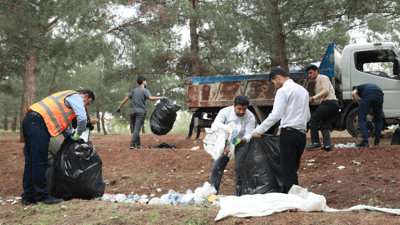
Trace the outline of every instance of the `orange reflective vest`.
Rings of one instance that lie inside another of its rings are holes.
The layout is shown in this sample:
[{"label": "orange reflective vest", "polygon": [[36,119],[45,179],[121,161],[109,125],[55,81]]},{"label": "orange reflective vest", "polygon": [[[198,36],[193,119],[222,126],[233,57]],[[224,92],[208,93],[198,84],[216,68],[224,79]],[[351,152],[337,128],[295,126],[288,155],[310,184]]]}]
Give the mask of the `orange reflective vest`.
[{"label": "orange reflective vest", "polygon": [[65,98],[77,92],[70,90],[56,93],[32,105],[28,108],[28,112],[32,110],[40,114],[44,120],[46,124],[48,130],[51,136],[55,137],[57,136],[66,129],[76,115],[74,111],[66,106],[65,102]]}]

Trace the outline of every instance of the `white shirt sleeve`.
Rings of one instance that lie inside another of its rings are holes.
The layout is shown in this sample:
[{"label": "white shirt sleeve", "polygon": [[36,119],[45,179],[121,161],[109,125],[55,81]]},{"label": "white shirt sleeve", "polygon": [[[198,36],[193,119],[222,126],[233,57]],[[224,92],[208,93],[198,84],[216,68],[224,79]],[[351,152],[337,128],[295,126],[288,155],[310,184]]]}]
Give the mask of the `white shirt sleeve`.
[{"label": "white shirt sleeve", "polygon": [[260,134],[262,134],[265,132],[278,121],[280,120],[282,115],[283,115],[287,105],[288,97],[284,91],[280,89],[281,90],[278,90],[276,94],[272,112],[268,115],[267,119],[264,120],[260,126],[256,128],[256,132]]},{"label": "white shirt sleeve", "polygon": [[244,138],[246,138],[246,141],[249,142],[250,142],[252,134],[254,130],[255,124],[255,120],[254,116],[249,116],[249,119],[245,125],[245,133]]}]

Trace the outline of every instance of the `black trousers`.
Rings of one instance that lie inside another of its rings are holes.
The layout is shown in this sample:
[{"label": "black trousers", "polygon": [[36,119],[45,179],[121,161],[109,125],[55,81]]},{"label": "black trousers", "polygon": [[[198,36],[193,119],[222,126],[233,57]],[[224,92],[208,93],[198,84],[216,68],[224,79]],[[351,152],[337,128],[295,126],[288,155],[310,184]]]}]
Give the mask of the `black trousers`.
[{"label": "black trousers", "polygon": [[320,128],[323,138],[323,142],[324,146],[330,146],[331,144],[329,128],[330,124],[331,123],[334,116],[338,111],[339,109],[339,105],[337,101],[333,100],[329,100],[327,101],[323,101],[321,104],[317,109],[312,115],[310,121],[311,139],[312,143],[320,143],[319,139],[318,126],[319,122],[320,124]]},{"label": "black trousers", "polygon": [[[222,177],[225,169],[230,159],[223,153],[218,159],[214,161],[211,172],[210,179],[209,183],[213,186],[214,186],[217,192],[219,191],[219,188]],[[238,144],[235,148],[235,169],[234,167],[235,175],[235,188],[234,192],[235,196],[239,196],[239,192],[242,182],[239,178],[239,172],[241,169],[242,163],[244,159],[245,155],[246,152],[249,146],[249,142],[244,144]]]},{"label": "black trousers", "polygon": [[298,180],[297,171],[300,165],[300,160],[305,148],[306,142],[306,134],[302,132],[295,130],[287,130],[282,127],[280,137],[280,168],[281,176],[283,180],[284,184],[284,192],[288,193],[290,189],[293,185],[298,185]]},{"label": "black trousers", "polygon": [[[191,124],[190,122],[188,137],[191,137],[193,132],[194,126],[194,118],[197,117],[199,118],[202,117],[203,113],[201,112],[197,112],[193,114],[191,120]],[[197,127],[197,133],[196,138],[199,138],[201,130],[201,127]]]},{"label": "black trousers", "polygon": [[141,146],[140,135],[139,137],[140,130],[144,122],[146,114],[144,113],[133,113],[135,114],[130,114],[130,118],[132,122],[134,127],[133,132],[132,140],[131,141],[131,145],[134,145]]}]

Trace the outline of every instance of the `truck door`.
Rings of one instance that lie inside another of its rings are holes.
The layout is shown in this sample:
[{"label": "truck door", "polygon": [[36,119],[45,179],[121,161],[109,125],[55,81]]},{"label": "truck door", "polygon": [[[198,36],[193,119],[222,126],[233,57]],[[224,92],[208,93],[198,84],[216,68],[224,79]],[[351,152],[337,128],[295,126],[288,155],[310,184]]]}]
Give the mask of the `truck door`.
[{"label": "truck door", "polygon": [[366,83],[373,83],[378,85],[384,93],[384,98],[383,111],[386,118],[396,118],[400,116],[400,80],[398,68],[398,62],[396,58],[398,58],[398,52],[396,48],[385,48],[375,45],[368,49],[361,49],[352,51],[350,86],[351,90],[358,85]]}]

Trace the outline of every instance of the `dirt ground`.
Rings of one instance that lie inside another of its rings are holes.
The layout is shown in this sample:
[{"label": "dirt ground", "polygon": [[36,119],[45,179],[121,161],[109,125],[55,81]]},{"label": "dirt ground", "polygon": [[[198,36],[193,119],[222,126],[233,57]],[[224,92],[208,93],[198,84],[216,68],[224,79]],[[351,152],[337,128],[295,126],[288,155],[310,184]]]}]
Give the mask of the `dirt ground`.
[{"label": "dirt ground", "polygon": [[[202,133],[200,140],[185,140],[186,134],[170,134],[162,136],[157,136],[153,134],[141,134],[143,149],[129,149],[131,135],[108,135],[92,134],[91,140],[103,162],[103,176],[107,183],[106,188],[107,193],[120,193],[129,195],[132,191],[140,195],[145,194],[149,196],[154,193],[157,198],[171,189],[183,194],[188,189],[194,190],[208,181],[213,160],[209,154],[204,151],[202,141],[206,134]],[[390,139],[382,139],[381,146],[365,148],[354,147],[334,149],[330,152],[320,150],[304,152],[299,171],[299,185],[315,193],[325,196],[329,208],[344,209],[360,204],[400,209],[400,196],[399,189],[400,175],[399,171],[400,161],[400,146],[390,146]],[[358,211],[351,213],[292,212],[274,213],[267,217],[238,218],[230,217],[216,223],[221,224],[317,224],[321,223],[334,224],[400,224],[400,217],[382,213]],[[21,208],[20,202],[12,205],[4,200],[17,197],[22,194],[22,178],[24,162],[24,157],[22,151],[23,144],[18,142],[19,134],[2,132],[0,136],[0,197],[5,205],[0,205],[0,224],[15,223],[6,219],[15,211]],[[233,195],[234,189],[234,161],[229,162],[222,180],[219,194]],[[359,143],[360,139],[351,138],[347,132],[332,132],[332,145],[340,143]],[[163,215],[171,221],[176,221],[183,216],[172,205]],[[177,149],[149,149],[148,146],[154,146],[164,141],[179,148]],[[80,200],[71,200],[84,208],[96,207],[99,202]],[[87,217],[80,215],[75,216],[59,223],[78,224]],[[213,220],[218,212],[218,207],[210,209],[209,221],[203,223],[215,223]],[[21,219],[18,223],[29,223],[29,216]],[[199,150],[190,150],[196,146],[200,146]],[[100,224],[112,224],[111,220]],[[137,207],[150,207],[139,204]],[[161,188],[162,192],[157,192],[157,188]],[[308,133],[308,145],[310,140]]]}]

